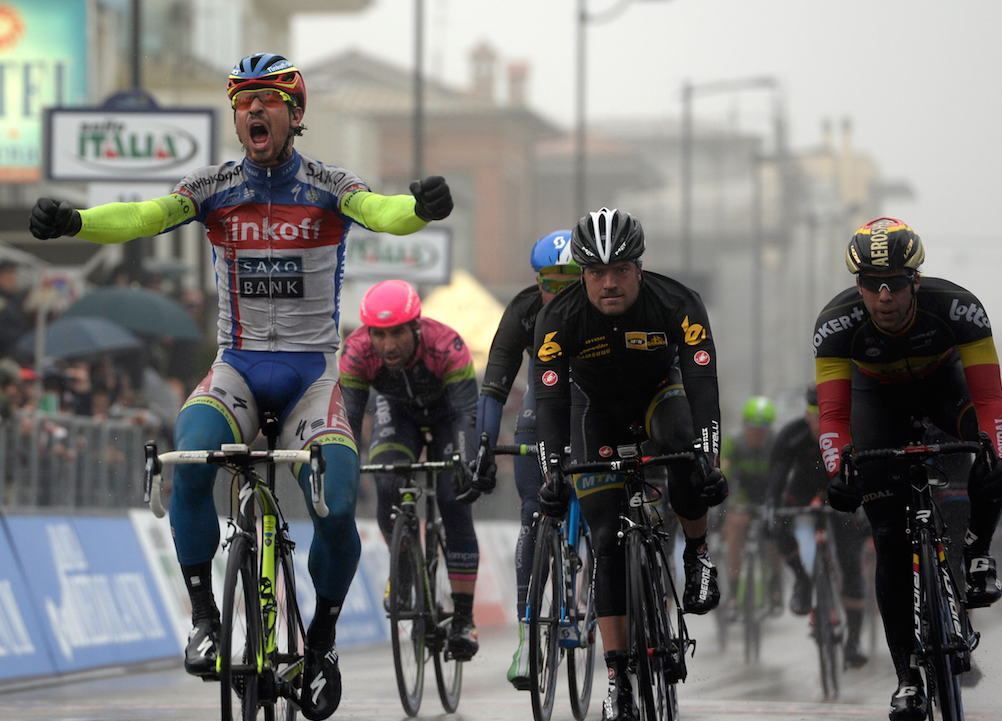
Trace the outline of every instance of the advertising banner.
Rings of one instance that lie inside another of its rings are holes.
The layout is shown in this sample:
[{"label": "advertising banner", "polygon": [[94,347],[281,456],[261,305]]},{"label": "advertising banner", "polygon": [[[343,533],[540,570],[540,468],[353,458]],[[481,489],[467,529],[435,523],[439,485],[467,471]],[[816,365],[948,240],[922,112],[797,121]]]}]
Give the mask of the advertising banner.
[{"label": "advertising banner", "polygon": [[7,522],[15,552],[25,569],[29,591],[36,603],[46,641],[52,651],[56,671],[62,673],[102,666],[176,656],[179,647],[170,630],[163,604],[129,520],[125,518],[38,517],[8,517]]},{"label": "advertising banner", "polygon": [[211,164],[214,156],[214,112],[209,109],[159,109],[126,111],[96,108],[54,109],[45,111],[45,134],[47,145],[45,157],[45,178],[56,181],[85,182],[91,181],[120,182],[163,180],[173,184],[189,172]]},{"label": "advertising banner", "polygon": [[85,105],[88,101],[87,66],[87,0],[5,0],[0,6],[0,140],[0,183],[37,183],[41,177],[42,155],[43,109],[47,107]]},{"label": "advertising banner", "polygon": [[345,268],[345,281],[377,281],[396,278],[404,279],[412,284],[440,285],[449,283],[451,269],[451,231],[447,228],[430,226],[409,235],[397,236],[387,233],[374,233],[356,224],[350,229],[346,245]]},{"label": "advertising banner", "polygon": [[0,529],[0,678],[14,678],[53,673],[55,669],[37,614],[38,605],[32,596],[22,574],[22,566],[15,557],[9,544],[6,529]]}]

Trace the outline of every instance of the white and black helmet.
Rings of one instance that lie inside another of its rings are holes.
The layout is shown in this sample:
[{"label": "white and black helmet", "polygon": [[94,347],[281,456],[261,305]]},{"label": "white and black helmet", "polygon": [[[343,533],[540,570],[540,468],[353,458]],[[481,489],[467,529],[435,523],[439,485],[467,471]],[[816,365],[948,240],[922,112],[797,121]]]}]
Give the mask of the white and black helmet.
[{"label": "white and black helmet", "polygon": [[579,220],[572,233],[571,242],[571,251],[574,261],[581,267],[597,264],[609,264],[621,261],[639,261],[645,250],[644,231],[639,221],[628,213],[603,207],[599,211],[590,213]]}]

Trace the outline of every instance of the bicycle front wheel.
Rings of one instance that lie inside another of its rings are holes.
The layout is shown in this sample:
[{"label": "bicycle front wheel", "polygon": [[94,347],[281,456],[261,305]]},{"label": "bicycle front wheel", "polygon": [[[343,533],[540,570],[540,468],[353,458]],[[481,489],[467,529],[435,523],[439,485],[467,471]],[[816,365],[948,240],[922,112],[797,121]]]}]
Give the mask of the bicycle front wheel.
[{"label": "bicycle front wheel", "polygon": [[445,654],[446,641],[450,625],[455,614],[452,598],[444,540],[437,530],[429,530],[426,536],[428,559],[427,576],[430,590],[427,595],[432,604],[436,643],[433,654],[436,679],[440,699],[446,713],[455,713],[460,699],[463,662]]},{"label": "bicycle front wheel", "polygon": [[628,535],[628,632],[637,669],[639,708],[642,721],[669,721],[676,717],[677,705],[674,682],[669,683],[667,662],[678,650],[672,636],[666,600],[665,576],[668,572],[664,556],[654,547],[659,541],[642,537],[638,532]]},{"label": "bicycle front wheel", "polygon": [[840,649],[841,645],[840,628],[840,620],[832,574],[834,570],[831,566],[828,556],[829,551],[827,545],[819,543],[816,549],[813,572],[813,583],[816,601],[812,613],[812,633],[818,646],[822,687],[825,700],[834,700],[838,697],[841,668]]},{"label": "bicycle front wheel", "polygon": [[594,598],[594,578],[595,560],[589,535],[580,520],[576,549],[577,566],[574,579],[564,579],[565,583],[573,581],[574,606],[569,610],[568,622],[574,626],[578,645],[567,647],[568,658],[567,673],[572,711],[576,721],[584,721],[590,704],[595,658],[595,646],[597,619]]},{"label": "bicycle front wheel", "polygon": [[930,703],[935,702],[939,709],[942,721],[963,721],[964,717],[961,696],[960,676],[961,670],[955,649],[963,640],[956,635],[943,577],[940,571],[937,555],[931,538],[927,532],[921,534],[920,574],[925,593],[925,607],[928,611],[928,647],[926,672]]},{"label": "bicycle front wheel", "polygon": [[253,721],[257,716],[259,664],[263,662],[261,608],[257,572],[257,554],[252,542],[246,536],[239,534],[231,540],[224,584],[219,651],[219,669],[222,721],[232,721],[234,707],[240,710],[238,717],[244,721]]},{"label": "bicycle front wheel", "polygon": [[412,717],[418,714],[423,695],[425,652],[425,597],[423,585],[423,561],[415,518],[401,512],[397,517],[391,538],[389,596],[389,615],[393,656],[399,695],[405,712]]},{"label": "bicycle front wheel", "polygon": [[276,697],[274,706],[265,706],[265,721],[296,721],[299,706],[294,702],[295,688],[300,687],[304,664],[302,622],[296,592],[295,570],[290,542],[281,530],[283,537],[277,542],[275,576],[277,587],[273,593],[274,613],[266,617],[274,624],[274,647],[271,651],[273,669],[276,677]]},{"label": "bicycle front wheel", "polygon": [[530,578],[528,604],[529,626],[529,666],[532,683],[530,688],[533,713],[535,721],[548,721],[551,715],[554,701],[560,649],[559,645],[560,615],[563,587],[560,540],[557,525],[560,521],[548,516],[542,516],[537,533],[532,572]]}]

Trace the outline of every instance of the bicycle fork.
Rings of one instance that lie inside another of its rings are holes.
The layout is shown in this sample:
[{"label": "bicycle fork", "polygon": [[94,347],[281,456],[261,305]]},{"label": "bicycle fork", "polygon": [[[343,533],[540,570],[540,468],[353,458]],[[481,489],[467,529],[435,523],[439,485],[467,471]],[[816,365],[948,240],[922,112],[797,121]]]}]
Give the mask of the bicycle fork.
[{"label": "bicycle fork", "polygon": [[558,643],[561,648],[583,648],[589,645],[587,635],[582,633],[577,616],[576,594],[578,583],[578,572],[582,565],[576,546],[580,517],[580,507],[574,502],[568,510],[567,522],[564,528],[557,527],[560,538],[560,545],[563,550],[562,557],[564,584],[564,598],[561,608]]}]

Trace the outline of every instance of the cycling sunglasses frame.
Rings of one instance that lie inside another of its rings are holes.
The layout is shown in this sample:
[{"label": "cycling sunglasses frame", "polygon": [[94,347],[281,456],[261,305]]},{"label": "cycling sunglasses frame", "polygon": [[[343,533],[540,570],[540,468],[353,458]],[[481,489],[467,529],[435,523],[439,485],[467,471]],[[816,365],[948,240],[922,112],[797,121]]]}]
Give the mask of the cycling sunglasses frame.
[{"label": "cycling sunglasses frame", "polygon": [[577,279],[572,279],[556,278],[540,275],[538,278],[539,285],[542,290],[554,295],[580,281]]},{"label": "cycling sunglasses frame", "polygon": [[259,100],[265,107],[274,108],[287,103],[291,103],[295,104],[295,102],[288,94],[283,91],[275,89],[257,89],[241,91],[234,95],[231,102],[232,106],[235,110],[246,110],[250,108],[255,98]]},{"label": "cycling sunglasses frame", "polygon": [[878,293],[885,287],[892,293],[898,292],[911,286],[914,282],[916,274],[887,276],[876,276],[861,274],[858,276],[859,282],[861,287],[869,292]]}]

